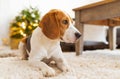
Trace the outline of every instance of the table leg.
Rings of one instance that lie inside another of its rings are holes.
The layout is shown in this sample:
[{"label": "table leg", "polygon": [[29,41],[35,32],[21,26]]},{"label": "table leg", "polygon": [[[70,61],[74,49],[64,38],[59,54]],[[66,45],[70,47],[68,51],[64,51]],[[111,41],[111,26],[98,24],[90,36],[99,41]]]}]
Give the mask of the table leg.
[{"label": "table leg", "polygon": [[83,24],[80,20],[80,12],[78,11],[76,12],[75,13],[75,27],[79,30],[82,35],[79,40],[75,43],[75,47],[76,55],[78,55],[82,54],[83,50],[84,41],[83,40],[83,33],[84,29]]},{"label": "table leg", "polygon": [[116,49],[116,29],[113,27],[109,27],[109,48],[112,50]]},{"label": "table leg", "polygon": [[[82,54],[84,48],[83,47],[84,45],[83,36],[83,34],[77,42],[76,41],[75,47],[76,55],[78,55]],[[81,30],[80,32],[82,32]]]}]

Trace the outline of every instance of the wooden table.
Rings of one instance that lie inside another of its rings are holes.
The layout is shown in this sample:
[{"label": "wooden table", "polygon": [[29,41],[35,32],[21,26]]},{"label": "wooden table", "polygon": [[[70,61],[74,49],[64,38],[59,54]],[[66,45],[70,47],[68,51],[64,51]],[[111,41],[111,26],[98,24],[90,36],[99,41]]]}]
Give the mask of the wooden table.
[{"label": "wooden table", "polygon": [[79,30],[82,34],[82,35],[79,41],[77,41],[75,47],[76,51],[76,55],[78,55],[82,54],[83,50],[84,41],[83,39],[84,35],[83,37],[84,29],[84,24],[92,24],[104,26],[103,25],[109,26],[109,48],[112,50],[116,48],[116,29],[115,31],[114,27],[120,25],[120,0],[105,0],[100,2],[99,2],[88,5],[81,7],[80,7],[73,9],[75,12],[75,24],[76,28],[80,29]]}]

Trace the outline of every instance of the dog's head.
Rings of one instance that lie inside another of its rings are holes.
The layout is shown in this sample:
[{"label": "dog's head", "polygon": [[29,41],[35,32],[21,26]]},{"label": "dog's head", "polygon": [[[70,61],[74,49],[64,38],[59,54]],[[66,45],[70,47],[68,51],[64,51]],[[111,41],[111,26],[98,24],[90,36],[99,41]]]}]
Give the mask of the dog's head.
[{"label": "dog's head", "polygon": [[39,26],[42,28],[42,32],[49,38],[52,39],[60,39],[64,41],[64,42],[73,43],[81,36],[80,32],[73,26],[72,22],[73,22],[69,15],[60,10],[54,9],[52,10],[51,10],[45,15],[43,17],[40,22]]}]

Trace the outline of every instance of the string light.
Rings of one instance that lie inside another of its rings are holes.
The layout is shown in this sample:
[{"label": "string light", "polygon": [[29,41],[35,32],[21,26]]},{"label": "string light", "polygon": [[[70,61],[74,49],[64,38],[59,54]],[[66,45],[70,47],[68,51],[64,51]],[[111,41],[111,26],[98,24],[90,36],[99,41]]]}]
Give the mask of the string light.
[{"label": "string light", "polygon": [[25,32],[24,34],[22,30],[20,30],[20,34],[24,36],[25,37],[26,36]]},{"label": "string light", "polygon": [[23,29],[26,29],[26,23],[24,22],[22,22],[21,25]]}]

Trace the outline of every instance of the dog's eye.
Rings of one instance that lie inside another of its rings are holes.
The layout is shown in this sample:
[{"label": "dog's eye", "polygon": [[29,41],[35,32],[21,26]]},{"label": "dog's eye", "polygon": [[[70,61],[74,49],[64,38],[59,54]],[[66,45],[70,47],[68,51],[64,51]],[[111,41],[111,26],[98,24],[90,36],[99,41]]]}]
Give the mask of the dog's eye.
[{"label": "dog's eye", "polygon": [[62,23],[66,25],[67,23],[68,25],[68,20],[63,20]]}]

